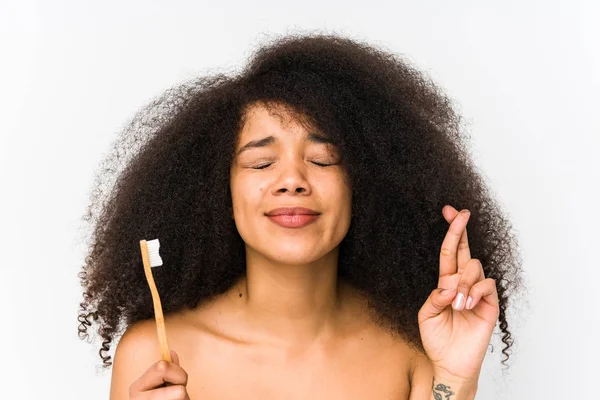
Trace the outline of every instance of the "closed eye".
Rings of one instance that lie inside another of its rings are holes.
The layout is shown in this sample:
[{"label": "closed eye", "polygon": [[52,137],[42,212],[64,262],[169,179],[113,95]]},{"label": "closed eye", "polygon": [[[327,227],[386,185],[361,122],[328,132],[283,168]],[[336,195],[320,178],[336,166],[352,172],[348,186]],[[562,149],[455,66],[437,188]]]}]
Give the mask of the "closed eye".
[{"label": "closed eye", "polygon": [[321,163],[313,161],[310,161],[314,164],[318,166],[325,167],[334,165],[336,164],[331,164]]},{"label": "closed eye", "polygon": [[[269,163],[267,163],[252,167],[250,168],[254,169],[258,169],[258,170],[267,168],[268,167],[274,163],[271,162]],[[331,164],[318,162],[314,161],[311,161],[313,164],[322,167],[326,167],[330,166],[337,165],[336,163]]]},{"label": "closed eye", "polygon": [[267,163],[265,164],[264,164],[257,166],[251,168],[255,169],[264,169],[271,165],[273,163]]}]

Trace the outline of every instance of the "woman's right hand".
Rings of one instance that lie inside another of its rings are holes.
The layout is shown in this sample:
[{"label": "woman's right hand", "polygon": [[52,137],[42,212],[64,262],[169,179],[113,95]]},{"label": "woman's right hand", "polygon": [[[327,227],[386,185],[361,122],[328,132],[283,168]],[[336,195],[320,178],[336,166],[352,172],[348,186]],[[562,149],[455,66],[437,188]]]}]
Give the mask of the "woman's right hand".
[{"label": "woman's right hand", "polygon": [[[180,367],[178,356],[175,351],[170,350],[172,361],[171,363],[161,360],[152,365],[145,373],[132,383],[129,389],[130,400],[190,400],[186,387],[188,379],[188,375],[184,369]],[[165,381],[170,385],[165,387]]]}]

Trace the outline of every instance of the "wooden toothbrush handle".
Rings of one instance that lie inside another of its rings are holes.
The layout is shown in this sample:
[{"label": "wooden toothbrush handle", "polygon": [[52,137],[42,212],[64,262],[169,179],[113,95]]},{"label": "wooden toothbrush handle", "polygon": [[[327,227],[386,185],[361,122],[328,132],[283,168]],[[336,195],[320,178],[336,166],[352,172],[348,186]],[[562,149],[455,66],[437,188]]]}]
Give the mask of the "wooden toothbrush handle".
[{"label": "wooden toothbrush handle", "polygon": [[153,302],[156,323],[161,355],[162,360],[172,362],[170,353],[167,341],[166,332],[162,307],[158,291],[152,274],[148,251],[147,243],[146,240],[140,240],[140,246],[146,279],[150,288]]}]

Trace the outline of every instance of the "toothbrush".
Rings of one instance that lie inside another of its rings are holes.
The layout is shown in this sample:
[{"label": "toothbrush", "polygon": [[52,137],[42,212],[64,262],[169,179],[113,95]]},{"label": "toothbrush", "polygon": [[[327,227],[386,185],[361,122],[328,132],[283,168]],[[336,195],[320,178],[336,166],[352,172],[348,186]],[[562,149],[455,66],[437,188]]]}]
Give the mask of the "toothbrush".
[{"label": "toothbrush", "polygon": [[160,297],[153,278],[151,268],[154,267],[162,266],[163,262],[160,256],[159,251],[160,244],[158,239],[148,241],[144,240],[140,240],[140,245],[142,257],[146,279],[150,288],[153,301],[155,318],[156,322],[161,355],[162,360],[172,362],[166,336],[166,332]]}]

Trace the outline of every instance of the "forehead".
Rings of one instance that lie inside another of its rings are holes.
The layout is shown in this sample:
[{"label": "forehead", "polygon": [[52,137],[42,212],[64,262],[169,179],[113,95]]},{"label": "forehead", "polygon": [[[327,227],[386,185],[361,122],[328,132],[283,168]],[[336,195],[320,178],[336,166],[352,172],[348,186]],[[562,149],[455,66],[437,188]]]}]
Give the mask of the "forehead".
[{"label": "forehead", "polygon": [[307,118],[290,107],[279,103],[255,103],[246,107],[242,117],[243,124],[240,133],[240,137],[244,137],[259,134],[274,134],[282,130],[303,134],[309,131],[314,132],[314,127],[309,123]]}]

